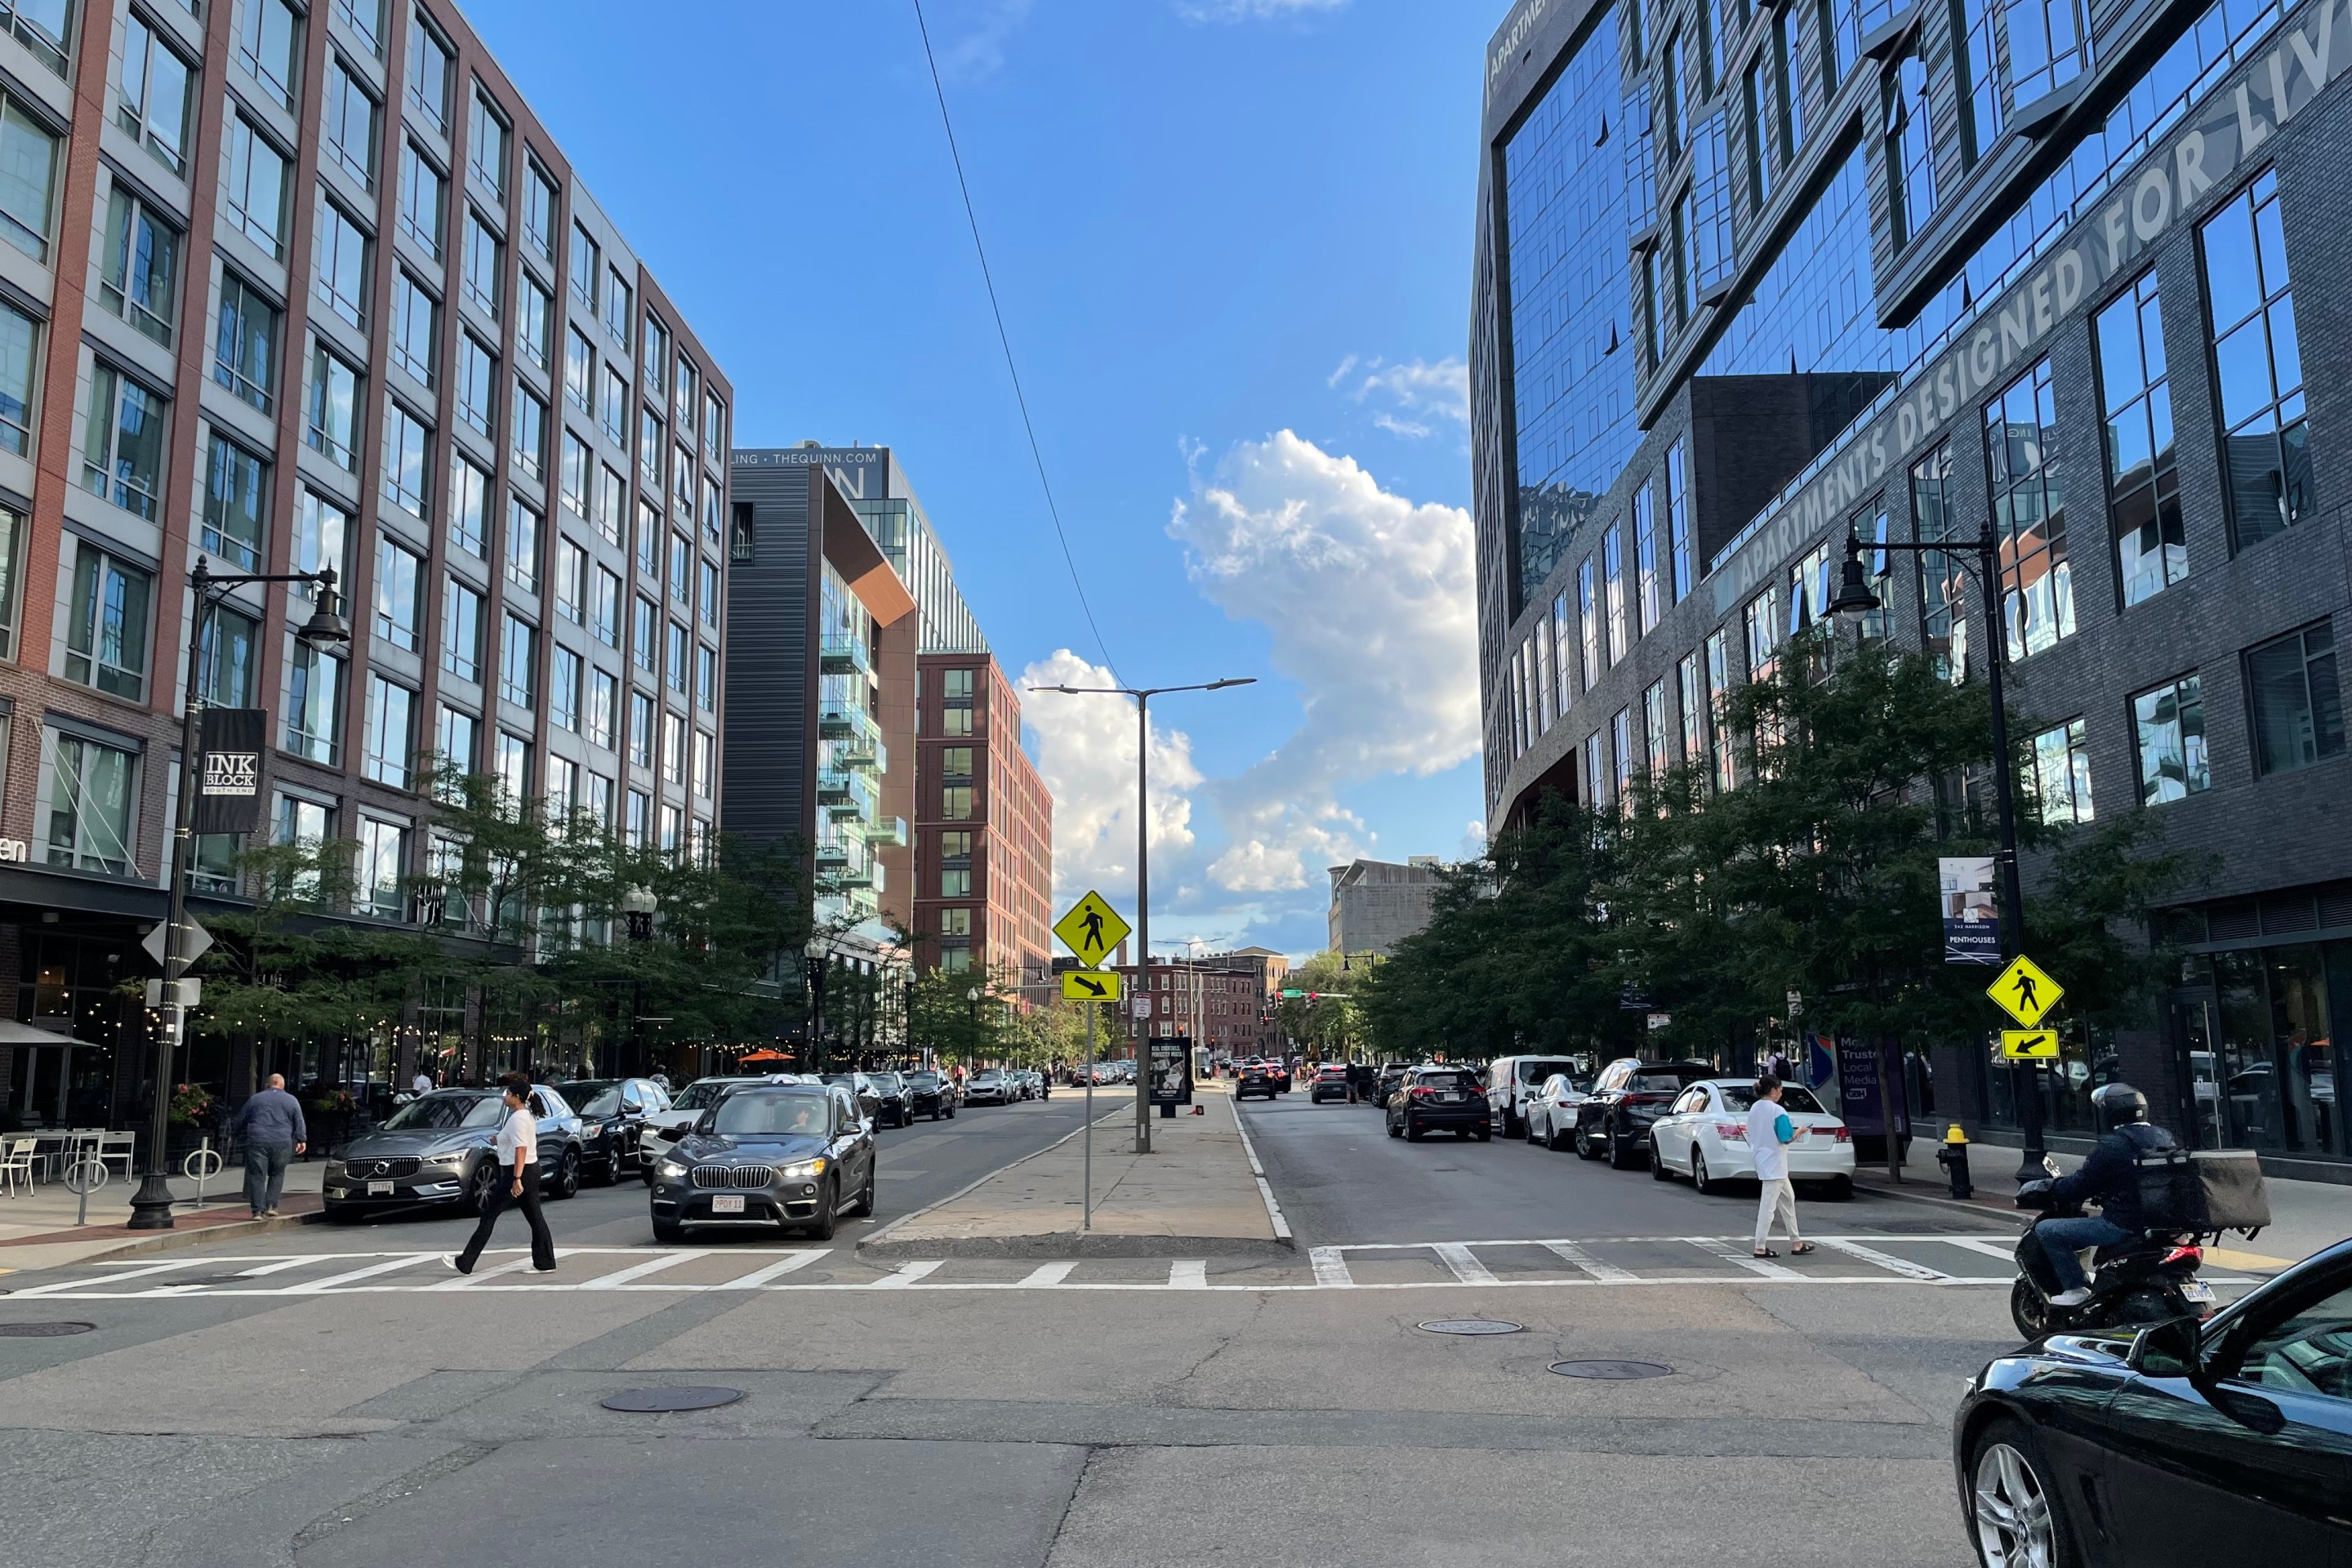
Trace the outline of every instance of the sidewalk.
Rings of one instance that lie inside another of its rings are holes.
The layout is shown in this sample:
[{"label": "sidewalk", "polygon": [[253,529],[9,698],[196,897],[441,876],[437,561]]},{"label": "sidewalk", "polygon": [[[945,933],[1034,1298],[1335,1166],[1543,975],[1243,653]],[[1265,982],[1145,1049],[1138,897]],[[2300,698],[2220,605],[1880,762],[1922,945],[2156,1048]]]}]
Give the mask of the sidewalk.
[{"label": "sidewalk", "polygon": [[1205,1114],[1153,1119],[1151,1154],[1132,1152],[1132,1110],[1124,1103],[1097,1119],[1093,1134],[1091,1230],[1080,1225],[1086,1142],[1077,1134],[997,1172],[963,1192],[885,1228],[860,1245],[860,1252],[877,1257],[1140,1257],[1262,1256],[1271,1261],[1294,1256],[1287,1241],[1278,1237],[1240,1133],[1232,1100],[1221,1085],[1202,1085],[1194,1092]]},{"label": "sidewalk", "polygon": [[[2274,1223],[2250,1241],[2231,1234],[2229,1245],[2207,1247],[2207,1257],[2216,1264],[2249,1272],[2272,1273],[2352,1236],[2352,1186],[2267,1176],[2265,1183]],[[1950,1198],[1948,1177],[1935,1160],[1945,1122],[1922,1123],[1905,1163],[1902,1185],[1893,1184],[1884,1164],[1862,1166],[1856,1173],[1857,1184],[1871,1193],[1900,1195],[1995,1215],[2022,1227],[2026,1213],[2013,1206],[2021,1153],[2018,1146],[1980,1142],[1969,1144],[1972,1197],[1960,1205]],[[2058,1152],[2053,1156],[2063,1171],[2070,1172],[2081,1165],[2081,1157]]]},{"label": "sidewalk", "polygon": [[175,1210],[170,1231],[132,1231],[127,1228],[139,1180],[113,1173],[104,1186],[89,1194],[86,1225],[80,1223],[82,1199],[56,1180],[42,1183],[31,1192],[0,1199],[0,1274],[64,1266],[102,1255],[166,1249],[194,1233],[231,1236],[306,1223],[321,1210],[324,1160],[302,1160],[289,1167],[279,1220],[253,1221],[243,1195],[243,1167],[234,1164],[202,1184],[202,1204],[198,1207],[199,1184],[180,1176],[169,1180],[174,1198],[185,1205]]}]

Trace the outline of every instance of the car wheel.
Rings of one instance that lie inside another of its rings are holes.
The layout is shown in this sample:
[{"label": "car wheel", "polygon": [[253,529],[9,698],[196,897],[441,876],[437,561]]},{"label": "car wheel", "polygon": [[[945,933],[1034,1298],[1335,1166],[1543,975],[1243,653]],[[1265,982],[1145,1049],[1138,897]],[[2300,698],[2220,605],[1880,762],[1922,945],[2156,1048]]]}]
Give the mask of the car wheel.
[{"label": "car wheel", "polygon": [[1612,1170],[1623,1170],[1631,1168],[1636,1157],[1627,1147],[1625,1142],[1612,1130],[1604,1129],[1603,1135],[1606,1141],[1607,1159]]},{"label": "car wheel", "polygon": [[2053,1330],[2055,1313],[2037,1287],[2028,1279],[2021,1275],[2013,1283],[2011,1300],[2012,1321],[2021,1336],[2029,1341],[2038,1339]]},{"label": "car wheel", "polygon": [[1560,1152],[1563,1146],[1559,1130],[1548,1118],[1543,1142],[1545,1149],[1549,1152]]},{"label": "car wheel", "polygon": [[1408,1142],[1420,1142],[1425,1133],[1409,1115],[1402,1120],[1403,1135]]},{"label": "car wheel", "polygon": [[478,1164],[473,1174],[467,1181],[465,1205],[470,1213],[478,1216],[488,1213],[494,1202],[501,1168],[492,1160],[485,1159]]},{"label": "car wheel", "polygon": [[1532,1117],[1523,1119],[1524,1141],[1529,1144],[1536,1144],[1538,1141],[1535,1121]]},{"label": "car wheel", "polygon": [[1978,1439],[1968,1466],[1968,1514],[1981,1562],[1989,1568],[2073,1568],[2081,1562],[2065,1515],[2063,1500],[2032,1434],[2021,1423],[2005,1418],[1992,1423]]},{"label": "car wheel", "polygon": [[1393,1119],[1389,1119],[1385,1124],[1387,1132],[1391,1138],[1402,1137],[1403,1132],[1401,1128]]},{"label": "car wheel", "polygon": [[1712,1195],[1717,1190],[1717,1186],[1709,1175],[1703,1152],[1694,1148],[1692,1164],[1692,1177],[1695,1188],[1703,1195]]},{"label": "car wheel", "polygon": [[1650,1172],[1654,1181],[1664,1183],[1671,1180],[1673,1174],[1660,1152],[1656,1141],[1654,1136],[1650,1142],[1648,1154]]},{"label": "car wheel", "polygon": [[1475,1138],[1480,1142],[1490,1142],[1494,1134],[1490,1127],[1482,1126],[1475,1129]]},{"label": "car wheel", "polygon": [[653,1234],[657,1242],[672,1244],[682,1242],[686,1236],[685,1226],[680,1221],[671,1218],[655,1217],[652,1222]]},{"label": "car wheel", "polygon": [[1575,1130],[1573,1136],[1573,1149],[1580,1158],[1588,1161],[1598,1160],[1601,1152],[1593,1147],[1586,1128],[1580,1122]]},{"label": "car wheel", "polygon": [[580,1190],[582,1165],[577,1150],[566,1152],[560,1162],[551,1195],[557,1200],[567,1200],[575,1196]]},{"label": "car wheel", "polygon": [[869,1163],[869,1170],[855,1208],[855,1213],[861,1217],[872,1218],[876,1211],[877,1184],[877,1176],[874,1166]]},{"label": "car wheel", "polygon": [[609,1186],[616,1184],[620,1178],[621,1173],[618,1155],[615,1154],[601,1163],[593,1177],[593,1184],[600,1186]]},{"label": "car wheel", "polygon": [[833,1180],[829,1179],[818,1194],[817,1218],[803,1227],[810,1237],[822,1241],[834,1239],[837,1227],[837,1194]]}]

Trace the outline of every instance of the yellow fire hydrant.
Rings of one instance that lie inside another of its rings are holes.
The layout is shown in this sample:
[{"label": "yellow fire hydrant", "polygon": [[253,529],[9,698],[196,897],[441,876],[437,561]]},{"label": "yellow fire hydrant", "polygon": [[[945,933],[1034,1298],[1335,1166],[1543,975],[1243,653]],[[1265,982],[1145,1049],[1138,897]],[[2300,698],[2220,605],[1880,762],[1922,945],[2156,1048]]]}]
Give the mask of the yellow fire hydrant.
[{"label": "yellow fire hydrant", "polygon": [[1969,1142],[1961,1126],[1956,1122],[1950,1125],[1936,1157],[1938,1163],[1946,1168],[1951,1196],[1955,1199],[1969,1199],[1972,1194],[1969,1158]]}]

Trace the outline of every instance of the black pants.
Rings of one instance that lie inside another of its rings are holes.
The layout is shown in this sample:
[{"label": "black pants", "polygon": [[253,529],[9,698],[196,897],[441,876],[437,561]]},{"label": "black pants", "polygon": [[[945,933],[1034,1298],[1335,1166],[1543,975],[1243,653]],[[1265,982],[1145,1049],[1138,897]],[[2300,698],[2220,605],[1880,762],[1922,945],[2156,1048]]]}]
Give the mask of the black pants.
[{"label": "black pants", "polygon": [[470,1273],[491,1236],[499,1216],[510,1202],[520,1202],[530,1231],[532,1262],[537,1270],[551,1270],[555,1266],[554,1244],[541,1211],[538,1166],[534,1163],[520,1167],[522,1192],[518,1199],[511,1193],[517,1173],[514,1167],[500,1167],[500,1177],[491,1188],[490,1199],[464,1250],[457,1257],[461,1270]]}]

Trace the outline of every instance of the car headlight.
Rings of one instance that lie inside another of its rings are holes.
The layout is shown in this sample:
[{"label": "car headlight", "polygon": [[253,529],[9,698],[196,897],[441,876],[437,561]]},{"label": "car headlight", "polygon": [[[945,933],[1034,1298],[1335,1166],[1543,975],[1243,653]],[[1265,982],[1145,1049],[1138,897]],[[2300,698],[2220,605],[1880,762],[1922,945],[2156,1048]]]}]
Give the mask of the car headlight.
[{"label": "car headlight", "polygon": [[785,1166],[781,1173],[786,1180],[803,1180],[821,1175],[827,1167],[828,1162],[824,1157],[818,1157],[807,1162]]},{"label": "car headlight", "polygon": [[345,1179],[347,1172],[346,1163],[341,1160],[331,1160],[326,1163],[323,1175],[325,1180],[333,1181]]},{"label": "car headlight", "polygon": [[466,1156],[463,1151],[440,1154],[429,1157],[423,1163],[428,1165],[454,1168],[462,1164]]},{"label": "car headlight", "polygon": [[682,1179],[687,1173],[688,1167],[682,1163],[670,1160],[664,1160],[656,1166],[656,1173],[658,1177],[668,1180]]},{"label": "car headlight", "polygon": [[581,1133],[584,1139],[593,1139],[601,1136],[604,1130],[602,1122],[591,1121],[582,1122]]}]

